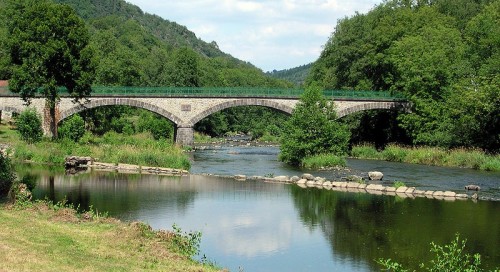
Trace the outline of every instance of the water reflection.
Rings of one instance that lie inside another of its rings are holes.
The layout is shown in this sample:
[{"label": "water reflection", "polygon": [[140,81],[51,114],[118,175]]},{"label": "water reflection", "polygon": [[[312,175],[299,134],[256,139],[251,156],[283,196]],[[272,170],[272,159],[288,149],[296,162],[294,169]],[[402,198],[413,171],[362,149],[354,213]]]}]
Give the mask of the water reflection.
[{"label": "water reflection", "polygon": [[339,192],[315,189],[302,189],[296,186],[249,181],[239,182],[232,180],[206,176],[170,177],[95,172],[79,176],[49,175],[41,173],[34,195],[38,198],[48,197],[59,200],[65,197],[73,204],[86,208],[91,205],[100,211],[107,211],[113,216],[126,220],[139,220],[147,222],[155,228],[170,229],[174,222],[186,230],[199,230],[203,233],[201,250],[210,258],[235,272],[241,267],[246,271],[378,271],[374,259],[391,257],[415,268],[422,260],[430,259],[429,242],[445,243],[451,240],[457,231],[467,240],[470,251],[481,253],[485,264],[489,267],[500,264],[498,246],[500,242],[500,202],[483,202],[459,201],[451,202],[423,199],[402,199],[394,197]]},{"label": "water reflection", "polygon": [[498,249],[500,242],[500,202],[479,202],[475,204],[470,201],[462,201],[450,202],[421,198],[417,199],[402,199],[397,197],[379,196],[364,194],[352,194],[314,189],[302,189],[292,185],[291,190],[295,207],[299,212],[301,219],[312,227],[321,229],[328,240],[335,255],[351,259],[367,261],[374,271],[378,268],[375,263],[369,261],[389,257],[400,261],[413,269],[417,269],[419,264],[433,257],[429,251],[431,241],[441,244],[447,243],[454,238],[455,233],[460,233],[462,238],[468,239],[468,247],[471,252],[480,252],[483,258],[483,263],[490,268],[500,265],[500,253]]}]

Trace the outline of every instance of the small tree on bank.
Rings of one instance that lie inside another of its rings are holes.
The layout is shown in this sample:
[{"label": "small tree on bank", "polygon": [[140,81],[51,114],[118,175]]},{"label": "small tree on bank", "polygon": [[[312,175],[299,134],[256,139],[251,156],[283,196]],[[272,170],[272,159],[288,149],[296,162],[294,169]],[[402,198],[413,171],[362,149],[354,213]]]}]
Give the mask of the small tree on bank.
[{"label": "small tree on bank", "polygon": [[350,133],[347,127],[337,122],[334,104],[330,102],[323,96],[320,88],[316,86],[311,86],[305,91],[296,107],[293,111],[291,116],[286,123],[281,139],[280,154],[280,160],[291,165],[300,165],[304,158],[316,155],[325,154],[331,154],[339,156],[345,155],[347,151]]},{"label": "small tree on bank", "polygon": [[7,195],[15,179],[15,177],[12,165],[8,156],[0,152],[0,198],[1,198]]},{"label": "small tree on bank", "polygon": [[65,87],[68,92],[77,101],[89,95],[94,77],[95,63],[93,59],[93,51],[89,44],[89,34],[83,21],[68,5],[55,4],[46,0],[23,0],[21,1],[9,1],[6,10],[3,15],[8,18],[7,23],[10,56],[12,64],[12,73],[9,83],[10,90],[19,94],[26,103],[30,103],[31,98],[39,94],[45,97],[50,114],[50,130],[53,136],[57,136],[56,122],[56,106],[59,100],[58,87]]},{"label": "small tree on bank", "polygon": [[17,129],[19,133],[22,140],[30,144],[41,141],[43,135],[41,118],[38,114],[35,109],[31,108],[25,110],[17,117],[16,122]]}]

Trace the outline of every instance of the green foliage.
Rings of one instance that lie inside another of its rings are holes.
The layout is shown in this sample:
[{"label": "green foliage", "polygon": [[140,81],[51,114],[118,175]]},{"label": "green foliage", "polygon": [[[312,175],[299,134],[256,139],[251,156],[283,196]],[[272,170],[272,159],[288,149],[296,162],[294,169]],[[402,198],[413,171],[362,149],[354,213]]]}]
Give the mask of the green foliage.
[{"label": "green foliage", "polygon": [[401,115],[396,121],[393,117],[381,127],[387,133],[378,133],[390,139],[375,135],[365,136],[366,128],[373,125],[379,117],[375,116],[372,123],[366,121],[364,114],[349,118],[354,144],[369,140],[375,142],[379,149],[389,142],[394,141],[447,148],[460,147],[484,149],[495,154],[500,148],[499,112],[500,98],[498,77],[500,64],[500,35],[498,25],[500,14],[500,1],[443,0],[435,1],[402,1],[390,0],[379,4],[366,14],[358,14],[339,20],[318,61],[314,63],[307,84],[318,83],[326,89],[385,90],[405,93],[412,103],[411,112]]},{"label": "green foliage", "polygon": [[304,158],[321,154],[330,154],[338,156],[344,156],[347,152],[347,147],[350,136],[346,126],[342,125],[335,120],[336,116],[333,104],[328,102],[322,94],[320,88],[316,87],[309,87],[304,93],[288,121],[286,122],[281,139],[280,154],[280,160],[292,165],[299,165]]},{"label": "green foliage", "polygon": [[17,131],[18,131],[22,140],[30,144],[38,142],[42,139],[43,132],[42,129],[42,123],[41,118],[38,114],[34,108],[28,108],[19,115],[16,120]]},{"label": "green foliage", "polygon": [[[476,272],[485,271],[481,267],[481,256],[477,253],[472,256],[468,253],[465,252],[466,240],[460,240],[458,233],[454,240],[449,244],[442,246],[438,245],[431,241],[431,252],[435,253],[435,258],[427,265],[421,264],[420,268],[433,272],[453,272],[457,271],[472,272]],[[385,269],[389,271],[401,272],[408,271],[404,266],[390,259],[380,259],[376,262]]]},{"label": "green foliage", "polygon": [[7,155],[0,152],[0,197],[2,197],[6,196],[10,189],[15,179],[15,176],[13,168],[10,160],[8,156]]},{"label": "green foliage", "polygon": [[383,151],[377,151],[373,146],[365,145],[361,146],[356,146],[352,148],[351,155],[356,158],[371,159],[378,159],[390,161],[441,166],[457,167],[466,168],[479,169],[489,171],[498,171],[500,168],[500,155],[487,155],[484,151],[475,149],[447,149],[432,147],[419,147],[413,148],[403,147],[392,144],[388,145]]},{"label": "green foliage", "polygon": [[174,224],[172,227],[174,232],[173,241],[174,243],[182,254],[187,256],[192,257],[198,254],[201,240],[201,232],[197,231],[191,232],[183,232],[181,228]]},{"label": "green foliage", "polygon": [[303,86],[309,74],[310,70],[312,66],[312,63],[305,65],[301,65],[301,66],[289,69],[281,70],[280,71],[274,70],[270,72],[265,73],[273,77],[286,80],[292,82],[297,86]]},{"label": "green foliage", "polygon": [[312,169],[318,169],[334,167],[339,166],[346,166],[346,162],[345,158],[340,156],[329,154],[320,154],[318,155],[311,156],[304,158],[301,162],[301,166],[305,168]]},{"label": "green foliage", "polygon": [[85,133],[85,123],[83,119],[83,118],[78,115],[75,114],[70,117],[66,120],[59,126],[58,131],[59,135],[57,136],[61,138],[66,138],[71,140],[75,142],[77,142],[82,138]]},{"label": "green foliage", "polygon": [[55,106],[58,100],[58,87],[65,87],[76,100],[89,96],[94,75],[93,50],[88,46],[89,40],[89,34],[82,19],[78,17],[75,11],[66,5],[55,4],[46,0],[33,1],[8,2],[6,10],[9,45],[12,68],[12,73],[9,83],[10,90],[19,94],[27,102],[39,92],[44,96],[50,109],[51,123],[51,130],[55,137],[57,133],[55,121]]},{"label": "green foliage", "polygon": [[353,146],[351,150],[350,155],[355,158],[374,159],[378,159],[381,157],[380,154],[374,146],[366,144],[362,144],[364,145]]},{"label": "green foliage", "polygon": [[402,181],[395,181],[393,185],[396,189],[400,187],[406,187],[406,184]]}]

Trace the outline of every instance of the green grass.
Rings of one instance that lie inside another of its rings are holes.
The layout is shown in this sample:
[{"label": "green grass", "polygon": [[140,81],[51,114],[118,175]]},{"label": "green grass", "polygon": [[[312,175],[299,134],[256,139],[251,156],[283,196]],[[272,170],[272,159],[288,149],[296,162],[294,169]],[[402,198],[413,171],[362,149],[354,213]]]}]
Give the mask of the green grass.
[{"label": "green grass", "polygon": [[0,239],[0,262],[3,270],[8,271],[142,271],[146,270],[157,271],[217,271],[212,267],[198,263],[178,251],[178,246],[174,243],[174,232],[158,231],[151,231],[147,225],[140,223],[126,224],[113,219],[105,218],[90,220],[79,219],[73,210],[67,208],[53,209],[43,203],[38,203],[27,209],[17,209],[5,206],[0,206]]},{"label": "green grass", "polygon": [[0,143],[8,143],[11,147],[11,151],[14,155],[13,160],[18,161],[27,161],[46,164],[63,165],[65,157],[70,155],[81,156],[90,156],[101,162],[120,163],[134,164],[145,166],[164,167],[189,170],[190,166],[190,162],[187,156],[181,148],[165,140],[156,140],[148,133],[137,134],[129,136],[112,132],[107,133],[101,137],[94,136],[87,132],[78,143],[65,139],[59,140],[52,140],[45,138],[40,142],[30,145],[20,140],[16,132],[11,128],[4,125],[0,125]]},{"label": "green grass", "polygon": [[330,154],[320,154],[322,155],[317,155],[308,157],[303,159],[301,164],[303,168],[313,169],[317,169],[333,167],[338,166],[345,166],[346,162],[344,158],[342,157]]},{"label": "green grass", "polygon": [[440,166],[468,168],[490,171],[500,171],[500,155],[486,155],[483,151],[475,149],[454,149],[450,150],[434,147],[403,147],[396,145],[388,145],[383,151],[378,151],[372,146],[366,144],[353,147],[350,155],[355,158],[368,159],[376,159],[389,161]]}]

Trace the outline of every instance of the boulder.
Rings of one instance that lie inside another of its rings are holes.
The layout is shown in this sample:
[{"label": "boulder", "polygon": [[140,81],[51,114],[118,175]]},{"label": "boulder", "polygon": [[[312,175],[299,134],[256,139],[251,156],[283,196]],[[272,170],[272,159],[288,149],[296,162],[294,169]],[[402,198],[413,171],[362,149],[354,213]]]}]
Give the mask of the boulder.
[{"label": "boulder", "polygon": [[329,181],[325,181],[323,184],[324,187],[332,187],[332,183]]},{"label": "boulder", "polygon": [[348,182],[346,187],[349,188],[357,188],[359,187],[359,183],[357,182]]},{"label": "boulder", "polygon": [[382,172],[374,171],[370,171],[372,172],[368,172],[369,179],[372,180],[382,180],[383,178],[383,174]]},{"label": "boulder", "polygon": [[469,185],[465,186],[466,191],[467,190],[471,190],[478,191],[481,189],[480,186],[476,185]]},{"label": "boulder", "polygon": [[287,182],[289,181],[289,177],[287,176],[278,176],[274,177],[274,180],[280,182]]},{"label": "boulder", "polygon": [[299,184],[304,184],[308,181],[305,179],[301,179],[295,183]]},{"label": "boulder", "polygon": [[456,194],[456,196],[454,197],[462,199],[467,199],[468,197],[468,195],[466,194]]},{"label": "boulder", "polygon": [[91,157],[85,157],[73,156],[69,156],[65,158],[65,168],[85,167],[86,167],[93,162],[91,161],[93,161]]},{"label": "boulder", "polygon": [[310,180],[314,180],[314,176],[310,174],[306,173],[304,173],[301,178],[303,179]]},{"label": "boulder", "polygon": [[433,194],[434,197],[443,197],[444,196],[444,192],[442,191],[435,191]]},{"label": "boulder", "polygon": [[418,195],[424,195],[425,193],[425,191],[421,190],[414,190],[413,194]]},{"label": "boulder", "polygon": [[444,193],[444,197],[452,197],[452,198],[456,197],[456,193],[451,191],[445,191]]},{"label": "boulder", "polygon": [[247,179],[246,175],[236,175],[235,174],[234,179],[239,180],[246,180]]},{"label": "boulder", "polygon": [[407,191],[408,187],[404,186],[401,186],[396,189],[396,193],[405,193]]},{"label": "boulder", "polygon": [[295,183],[299,181],[301,179],[297,176],[292,176],[290,179],[290,181]]},{"label": "boulder", "polygon": [[367,185],[365,184],[359,184],[358,189],[364,190],[365,188],[366,190]]},{"label": "boulder", "polygon": [[413,194],[415,190],[415,187],[410,187],[404,192],[407,194]]},{"label": "boulder", "polygon": [[396,188],[394,187],[386,187],[386,192],[396,192]]},{"label": "boulder", "polygon": [[377,184],[369,184],[366,188],[366,190],[377,191],[385,191],[385,187],[383,185]]}]

